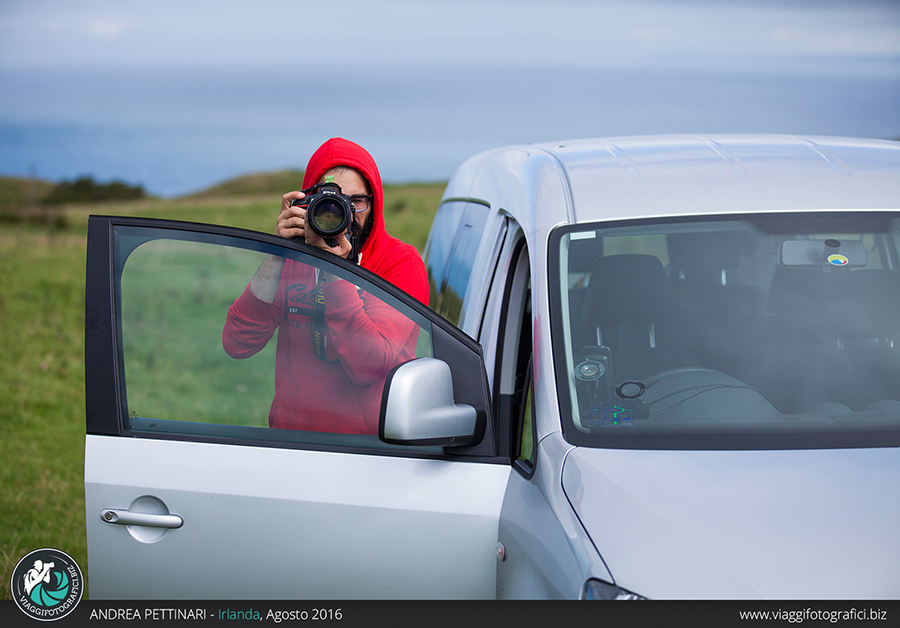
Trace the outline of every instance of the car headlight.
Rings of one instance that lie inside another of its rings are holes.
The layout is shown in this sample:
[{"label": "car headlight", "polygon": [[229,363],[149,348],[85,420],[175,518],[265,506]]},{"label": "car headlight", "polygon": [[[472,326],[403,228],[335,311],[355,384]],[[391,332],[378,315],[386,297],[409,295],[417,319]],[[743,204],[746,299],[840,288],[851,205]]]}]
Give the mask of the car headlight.
[{"label": "car headlight", "polygon": [[581,599],[586,600],[643,600],[648,599],[641,596],[606,582],[596,579],[588,579],[585,583],[581,595]]}]

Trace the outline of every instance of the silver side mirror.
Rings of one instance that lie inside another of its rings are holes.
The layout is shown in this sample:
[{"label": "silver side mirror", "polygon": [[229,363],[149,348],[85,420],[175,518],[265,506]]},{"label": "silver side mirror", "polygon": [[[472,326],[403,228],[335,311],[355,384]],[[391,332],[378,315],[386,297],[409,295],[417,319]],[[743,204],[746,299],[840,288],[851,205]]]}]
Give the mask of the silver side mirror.
[{"label": "silver side mirror", "polygon": [[472,406],[454,403],[453,386],[450,368],[445,362],[432,358],[421,358],[403,364],[395,368],[388,377],[385,383],[379,426],[379,437],[384,442],[403,445],[461,446],[476,444],[484,435],[486,413]]}]

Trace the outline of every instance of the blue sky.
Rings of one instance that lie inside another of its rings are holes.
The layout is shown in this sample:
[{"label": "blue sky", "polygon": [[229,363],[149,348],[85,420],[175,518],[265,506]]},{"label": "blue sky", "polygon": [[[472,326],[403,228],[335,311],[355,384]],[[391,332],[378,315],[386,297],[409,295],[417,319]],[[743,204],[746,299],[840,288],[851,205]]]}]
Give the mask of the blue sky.
[{"label": "blue sky", "polygon": [[108,1],[6,0],[0,5],[0,66],[17,68],[90,66],[307,67],[339,69],[346,64],[477,65],[521,66],[730,68],[775,71],[800,67],[820,71],[830,62],[854,62],[870,71],[896,71],[900,55],[900,3],[886,0],[672,1],[631,0],[626,2],[586,0],[521,1],[477,0],[294,2],[259,0],[251,2],[160,0],[149,2]]},{"label": "blue sky", "polygon": [[375,155],[387,181],[446,179],[464,158],[496,146],[580,137],[660,133],[760,132],[900,138],[900,2],[893,0],[629,0],[417,0],[315,2],[255,1],[0,0],[0,174],[33,175],[56,180],[89,174],[101,179],[123,178],[166,196],[184,193],[245,172],[302,166],[319,142],[337,134],[359,141]]}]

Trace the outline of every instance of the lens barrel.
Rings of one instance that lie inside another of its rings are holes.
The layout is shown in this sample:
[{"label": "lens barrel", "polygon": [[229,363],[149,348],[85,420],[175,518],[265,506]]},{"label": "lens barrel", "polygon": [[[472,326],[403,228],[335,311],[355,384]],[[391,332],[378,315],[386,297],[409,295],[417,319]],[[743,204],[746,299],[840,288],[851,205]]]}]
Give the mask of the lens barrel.
[{"label": "lens barrel", "polygon": [[307,221],[311,228],[322,237],[334,237],[346,231],[351,219],[352,211],[346,202],[342,203],[340,198],[320,197],[311,202],[307,209]]},{"label": "lens barrel", "polygon": [[308,226],[316,233],[324,238],[333,238],[345,232],[349,226],[353,215],[353,206],[348,197],[325,185],[316,193],[312,194],[301,200],[295,200],[292,205],[307,206],[306,221]]}]

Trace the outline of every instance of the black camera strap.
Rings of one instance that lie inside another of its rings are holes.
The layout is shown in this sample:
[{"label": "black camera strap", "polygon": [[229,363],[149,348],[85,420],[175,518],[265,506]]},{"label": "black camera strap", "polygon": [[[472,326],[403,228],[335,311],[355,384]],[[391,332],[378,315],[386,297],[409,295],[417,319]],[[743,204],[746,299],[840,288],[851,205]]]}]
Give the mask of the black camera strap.
[{"label": "black camera strap", "polygon": [[[315,354],[320,360],[330,363],[339,363],[339,359],[330,362],[325,355],[326,340],[325,327],[325,303],[323,285],[328,282],[324,279],[324,269],[317,269],[317,279],[311,324],[312,347]],[[352,248],[349,258],[354,264],[359,264],[359,255],[358,238],[359,226],[356,220],[351,220],[350,241]]]},{"label": "black camera strap", "polygon": [[355,264],[359,264],[359,231],[360,229],[359,224],[355,218],[351,220],[350,231],[350,241],[352,248],[349,258],[350,261]]},{"label": "black camera strap", "polygon": [[315,300],[313,307],[311,326],[312,347],[316,357],[325,362],[334,363],[338,363],[340,360],[329,361],[325,354],[326,341],[325,326],[325,302],[323,286],[327,283],[324,279],[324,271],[319,270],[316,287]]}]

